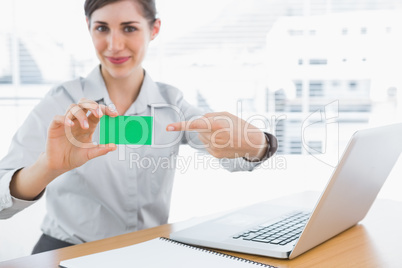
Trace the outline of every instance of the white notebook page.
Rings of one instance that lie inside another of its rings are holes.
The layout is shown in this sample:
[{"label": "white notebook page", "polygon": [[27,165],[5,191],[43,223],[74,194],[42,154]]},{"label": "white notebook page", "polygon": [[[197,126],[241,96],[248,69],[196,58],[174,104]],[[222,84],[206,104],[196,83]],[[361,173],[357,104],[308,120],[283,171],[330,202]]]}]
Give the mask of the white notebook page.
[{"label": "white notebook page", "polygon": [[216,253],[185,245],[163,238],[156,238],[142,243],[122,248],[89,255],[63,261],[60,264],[61,267],[74,268],[88,268],[92,267],[101,268],[120,267],[118,268],[131,267],[145,267],[149,268],[158,267],[173,267],[178,268],[183,267],[199,268],[214,267],[218,267],[222,268],[227,267],[235,268],[250,267],[272,267],[268,265],[252,262],[227,255]]}]

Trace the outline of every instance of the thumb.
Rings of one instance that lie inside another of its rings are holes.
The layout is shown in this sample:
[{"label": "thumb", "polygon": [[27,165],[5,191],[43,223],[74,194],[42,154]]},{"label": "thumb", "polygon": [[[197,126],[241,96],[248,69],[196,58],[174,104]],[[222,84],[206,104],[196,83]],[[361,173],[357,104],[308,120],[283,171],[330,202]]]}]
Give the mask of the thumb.
[{"label": "thumb", "polygon": [[106,154],[117,149],[117,146],[114,144],[106,144],[108,145],[97,146],[89,149],[88,152],[88,159],[90,160],[92,159]]}]

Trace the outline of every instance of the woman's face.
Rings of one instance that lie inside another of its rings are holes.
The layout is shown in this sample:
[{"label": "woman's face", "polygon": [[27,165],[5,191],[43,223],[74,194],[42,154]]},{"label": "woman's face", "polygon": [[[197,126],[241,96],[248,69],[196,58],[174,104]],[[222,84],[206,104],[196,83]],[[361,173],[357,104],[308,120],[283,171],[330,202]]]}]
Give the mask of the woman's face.
[{"label": "woman's face", "polygon": [[97,54],[102,66],[102,74],[109,75],[114,78],[125,78],[137,72],[142,72],[142,62],[145,56],[149,42],[155,38],[159,31],[161,21],[157,20],[151,28],[146,18],[141,13],[140,8],[136,2],[131,0],[125,0],[112,3],[94,11],[88,24],[89,29]]}]

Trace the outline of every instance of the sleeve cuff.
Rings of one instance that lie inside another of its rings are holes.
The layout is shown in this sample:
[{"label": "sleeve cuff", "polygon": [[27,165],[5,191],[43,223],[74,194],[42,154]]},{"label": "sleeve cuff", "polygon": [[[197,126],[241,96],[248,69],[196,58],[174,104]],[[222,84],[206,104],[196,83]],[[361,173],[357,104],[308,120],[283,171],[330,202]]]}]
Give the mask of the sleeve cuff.
[{"label": "sleeve cuff", "polygon": [[43,195],[44,191],[40,194],[32,201],[23,200],[13,197],[10,192],[10,183],[13,176],[20,168],[9,171],[0,178],[0,218],[8,218],[28,207],[37,202]]}]

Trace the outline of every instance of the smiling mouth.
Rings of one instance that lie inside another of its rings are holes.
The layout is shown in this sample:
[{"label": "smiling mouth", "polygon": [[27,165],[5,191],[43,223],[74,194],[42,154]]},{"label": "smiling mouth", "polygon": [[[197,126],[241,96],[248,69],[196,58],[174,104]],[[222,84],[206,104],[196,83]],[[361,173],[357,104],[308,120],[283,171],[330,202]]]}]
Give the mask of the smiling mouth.
[{"label": "smiling mouth", "polygon": [[121,64],[129,60],[131,58],[129,57],[106,57],[111,63],[116,64]]}]

